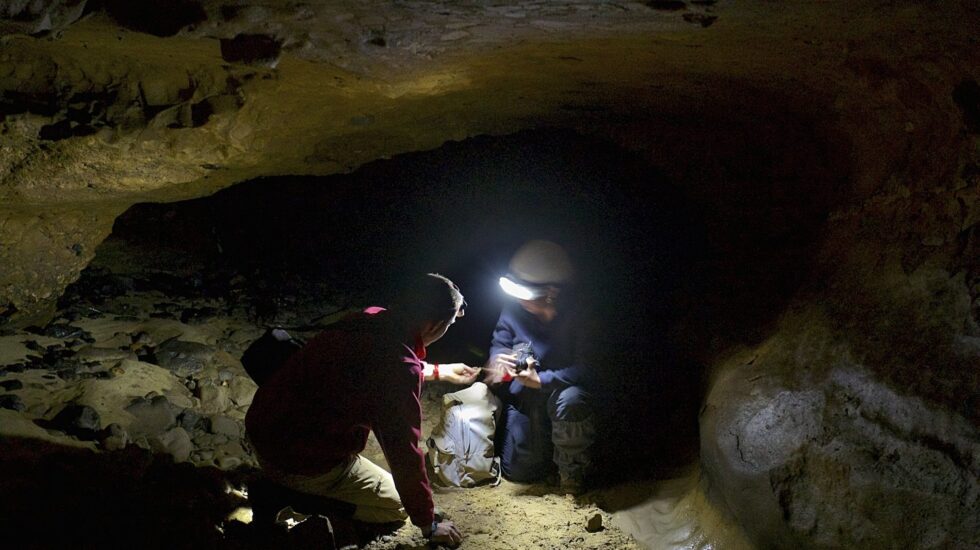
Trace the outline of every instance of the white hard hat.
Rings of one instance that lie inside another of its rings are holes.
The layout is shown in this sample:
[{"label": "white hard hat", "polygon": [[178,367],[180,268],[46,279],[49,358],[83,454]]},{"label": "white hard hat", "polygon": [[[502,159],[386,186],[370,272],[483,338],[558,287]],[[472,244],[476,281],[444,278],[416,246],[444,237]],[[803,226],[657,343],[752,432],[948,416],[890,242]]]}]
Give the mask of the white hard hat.
[{"label": "white hard hat", "polygon": [[571,281],[574,271],[567,254],[562,247],[551,241],[539,240],[532,240],[520,247],[512,258],[509,264],[510,274],[524,283],[535,285],[551,285],[560,286]]}]

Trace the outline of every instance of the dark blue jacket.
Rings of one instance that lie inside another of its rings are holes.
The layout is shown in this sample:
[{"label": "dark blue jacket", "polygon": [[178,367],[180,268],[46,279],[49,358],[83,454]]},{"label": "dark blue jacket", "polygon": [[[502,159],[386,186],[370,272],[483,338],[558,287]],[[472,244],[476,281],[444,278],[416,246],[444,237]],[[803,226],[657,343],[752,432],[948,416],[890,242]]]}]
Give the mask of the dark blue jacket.
[{"label": "dark blue jacket", "polygon": [[[530,343],[540,363],[538,370],[543,390],[551,390],[566,386],[589,386],[593,372],[585,365],[584,352],[589,343],[585,330],[585,315],[571,308],[567,311],[560,310],[558,316],[549,324],[542,323],[538,318],[524,310],[518,303],[512,302],[504,307],[493,333],[490,352],[491,357],[499,353],[509,352],[515,346],[522,343]],[[528,389],[514,379],[507,388],[508,393],[515,396]]]}]

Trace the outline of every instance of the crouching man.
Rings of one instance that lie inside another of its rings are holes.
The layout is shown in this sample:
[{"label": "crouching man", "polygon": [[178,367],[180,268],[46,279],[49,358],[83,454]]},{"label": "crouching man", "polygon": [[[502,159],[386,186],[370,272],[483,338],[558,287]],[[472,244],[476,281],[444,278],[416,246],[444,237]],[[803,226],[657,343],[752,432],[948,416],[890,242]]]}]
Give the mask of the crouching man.
[{"label": "crouching man", "polygon": [[[425,363],[426,347],[441,338],[462,313],[465,302],[457,286],[443,276],[432,274],[417,279],[391,309],[371,308],[327,328],[298,351],[260,387],[246,416],[247,431],[266,477],[295,491],[329,498],[355,505],[354,519],[370,523],[391,523],[409,518],[433,542],[455,545],[461,541],[461,534],[451,521],[436,521],[432,496],[422,453],[418,446],[421,430],[420,392],[422,379],[436,379],[463,384],[472,382],[479,371],[461,364],[438,366]],[[391,470],[391,474],[358,454],[364,450],[370,430],[374,430]]]}]

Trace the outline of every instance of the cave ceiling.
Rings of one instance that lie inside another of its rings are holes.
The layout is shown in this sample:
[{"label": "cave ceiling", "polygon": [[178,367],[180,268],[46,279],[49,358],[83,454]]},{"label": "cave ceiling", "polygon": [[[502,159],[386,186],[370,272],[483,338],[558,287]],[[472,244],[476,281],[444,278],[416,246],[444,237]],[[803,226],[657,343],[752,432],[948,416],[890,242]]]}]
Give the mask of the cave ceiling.
[{"label": "cave ceiling", "polygon": [[[163,0],[133,4],[117,1],[53,0],[3,3],[0,46],[0,205],[7,217],[0,226],[0,259],[12,267],[4,276],[1,301],[22,312],[54,298],[90,259],[116,216],[135,202],[179,200],[207,195],[237,182],[266,175],[323,175],[350,171],[366,162],[483,134],[500,135],[538,126],[564,127],[605,138],[646,156],[680,182],[699,180],[698,169],[706,157],[739,156],[738,147],[785,149],[783,128],[796,128],[825,158],[847,190],[864,200],[881,191],[883,182],[905,169],[920,174],[956,163],[960,113],[949,93],[960,81],[974,79],[978,64],[975,3],[963,1],[930,6],[911,2],[556,2],[251,2]],[[923,155],[916,142],[951,145],[938,155]]]}]

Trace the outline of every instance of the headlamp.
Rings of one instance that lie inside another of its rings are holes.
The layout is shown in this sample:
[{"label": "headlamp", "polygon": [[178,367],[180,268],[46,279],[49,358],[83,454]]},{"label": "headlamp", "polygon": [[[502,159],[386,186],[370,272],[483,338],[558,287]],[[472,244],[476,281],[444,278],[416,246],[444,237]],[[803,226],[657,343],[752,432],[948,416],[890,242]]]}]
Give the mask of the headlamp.
[{"label": "headlamp", "polygon": [[507,277],[500,277],[499,282],[500,286],[504,292],[513,297],[522,300],[533,300],[541,297],[545,295],[545,290],[540,287],[535,287],[517,283]]}]

